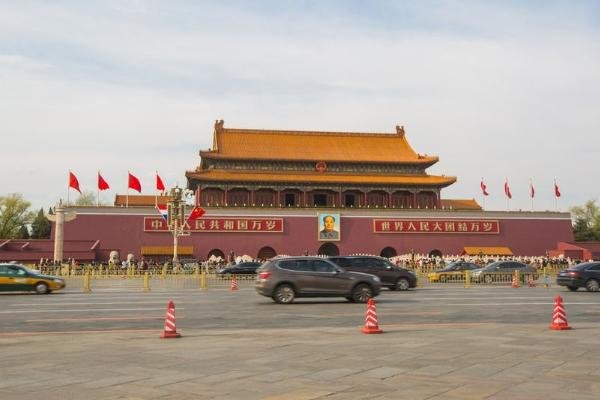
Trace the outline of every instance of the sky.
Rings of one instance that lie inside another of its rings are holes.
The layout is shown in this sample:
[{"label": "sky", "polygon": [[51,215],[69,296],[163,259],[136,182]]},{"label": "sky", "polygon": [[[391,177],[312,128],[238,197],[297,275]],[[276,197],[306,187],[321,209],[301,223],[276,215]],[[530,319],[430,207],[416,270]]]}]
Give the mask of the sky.
[{"label": "sky", "polygon": [[[535,188],[533,210],[566,210],[600,198],[600,2],[588,1],[244,1],[18,1],[0,0],[0,122],[4,171],[0,179],[0,196],[18,192],[36,208],[53,206],[60,198],[74,200],[79,193],[67,189],[69,169],[77,175],[82,190],[96,192],[98,169],[112,188],[99,194],[102,201],[112,204],[115,194],[126,194],[128,170],[140,178],[144,194],[155,194],[156,170],[168,187],[186,185],[185,172],[199,166],[199,151],[211,148],[214,120],[223,119],[229,128],[372,132],[395,132],[395,125],[404,125],[409,143],[418,153],[439,156],[440,161],[426,171],[430,174],[457,176],[457,182],[442,191],[442,198],[478,200],[488,210],[531,210],[530,180]],[[508,203],[502,187],[507,179],[513,196]],[[483,178],[490,194],[484,201],[479,184]],[[555,178],[563,196],[554,197]]]}]

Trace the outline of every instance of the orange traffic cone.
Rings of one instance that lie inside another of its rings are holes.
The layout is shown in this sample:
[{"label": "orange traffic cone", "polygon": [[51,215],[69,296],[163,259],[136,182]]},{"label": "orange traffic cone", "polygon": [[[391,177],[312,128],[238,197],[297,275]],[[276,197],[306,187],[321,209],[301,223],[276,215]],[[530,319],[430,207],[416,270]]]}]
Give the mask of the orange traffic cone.
[{"label": "orange traffic cone", "polygon": [[367,310],[365,318],[365,326],[360,330],[366,334],[378,334],[384,332],[378,327],[378,322],[376,310],[375,301],[373,298],[369,298],[367,305]]},{"label": "orange traffic cone", "polygon": [[514,288],[519,288],[520,286],[519,281],[517,277],[517,273],[515,270],[515,273],[513,275],[512,283],[511,287]]},{"label": "orange traffic cone", "polygon": [[237,277],[234,273],[232,276],[230,288],[230,291],[237,291],[238,289]]},{"label": "orange traffic cone", "polygon": [[552,322],[549,329],[556,330],[567,330],[572,328],[568,324],[562,298],[559,294],[555,298],[555,303],[553,315]]},{"label": "orange traffic cone", "polygon": [[168,304],[165,321],[164,331],[161,333],[160,338],[178,338],[182,335],[176,331],[175,314],[175,307],[174,303],[171,299]]}]

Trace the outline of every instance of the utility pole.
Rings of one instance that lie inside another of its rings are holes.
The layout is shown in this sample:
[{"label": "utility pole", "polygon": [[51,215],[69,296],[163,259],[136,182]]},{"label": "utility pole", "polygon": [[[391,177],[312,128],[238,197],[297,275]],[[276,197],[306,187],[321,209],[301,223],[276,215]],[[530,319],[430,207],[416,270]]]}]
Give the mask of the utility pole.
[{"label": "utility pole", "polygon": [[173,187],[169,192],[171,199],[167,204],[168,212],[168,221],[169,229],[173,235],[173,265],[174,267],[179,264],[178,251],[178,238],[181,236],[188,236],[190,232],[185,232],[185,216],[186,198],[190,197],[193,193],[191,190],[179,188],[178,186]]}]

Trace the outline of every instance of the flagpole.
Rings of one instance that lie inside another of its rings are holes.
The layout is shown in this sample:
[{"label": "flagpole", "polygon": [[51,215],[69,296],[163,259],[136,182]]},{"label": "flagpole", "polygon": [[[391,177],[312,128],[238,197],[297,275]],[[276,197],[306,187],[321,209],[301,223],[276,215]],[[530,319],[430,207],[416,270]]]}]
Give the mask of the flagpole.
[{"label": "flagpole", "polygon": [[71,172],[69,169],[69,178],[67,188],[67,206],[70,206],[70,180]]},{"label": "flagpole", "polygon": [[[154,188],[156,189],[155,196],[155,207],[156,207],[158,203],[157,204],[158,191],[158,187]],[[155,173],[156,171],[156,179],[155,179],[157,182],[158,178],[158,172],[156,169]],[[156,184],[155,186],[157,186]]]},{"label": "flagpole", "polygon": [[130,172],[128,170],[128,181],[127,185],[126,200],[126,208],[128,208],[128,204],[129,188],[129,176]]},{"label": "flagpole", "polygon": [[[99,185],[97,181],[97,207],[99,207],[99,194],[100,190],[99,189]],[[100,175],[99,169],[98,172],[98,179]]]}]

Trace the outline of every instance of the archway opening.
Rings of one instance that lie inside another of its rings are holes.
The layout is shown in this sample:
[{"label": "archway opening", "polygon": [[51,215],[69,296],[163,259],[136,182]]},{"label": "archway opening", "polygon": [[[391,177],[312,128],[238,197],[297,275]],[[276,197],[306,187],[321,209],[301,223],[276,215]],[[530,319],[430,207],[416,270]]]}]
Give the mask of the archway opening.
[{"label": "archway opening", "polygon": [[317,253],[318,255],[331,256],[337,256],[341,253],[339,253],[339,249],[335,244],[331,243],[326,243],[322,245],[321,245]]},{"label": "archway opening", "polygon": [[441,258],[442,256],[443,255],[441,251],[437,249],[436,249],[429,251],[429,256],[430,258],[439,257]]},{"label": "archway opening", "polygon": [[275,250],[271,247],[265,246],[260,249],[257,255],[257,259],[260,260],[265,260],[270,259],[276,256],[277,254]]},{"label": "archway opening", "polygon": [[210,250],[207,256],[207,260],[211,260],[211,256],[213,260],[216,258],[221,258],[219,259],[225,260],[225,255],[223,251],[219,249],[214,249]]},{"label": "archway opening", "polygon": [[385,248],[381,250],[380,255],[382,257],[389,258],[397,256],[397,254],[396,250],[392,247],[385,247]]}]

